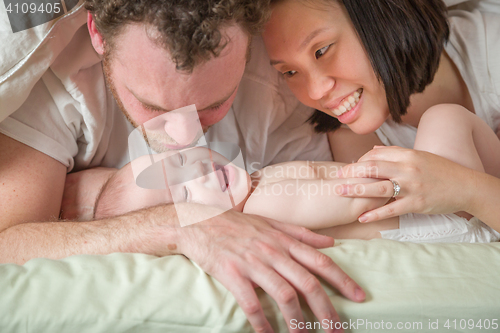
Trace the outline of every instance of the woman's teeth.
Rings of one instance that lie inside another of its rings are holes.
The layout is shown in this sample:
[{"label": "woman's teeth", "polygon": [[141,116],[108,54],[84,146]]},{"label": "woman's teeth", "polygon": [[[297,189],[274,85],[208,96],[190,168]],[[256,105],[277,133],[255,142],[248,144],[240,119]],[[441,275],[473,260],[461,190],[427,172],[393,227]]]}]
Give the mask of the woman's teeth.
[{"label": "woman's teeth", "polygon": [[360,97],[363,91],[363,89],[359,89],[351,95],[347,97],[341,102],[339,106],[332,111],[337,117],[340,116],[348,111],[349,111],[356,106],[360,99]]}]

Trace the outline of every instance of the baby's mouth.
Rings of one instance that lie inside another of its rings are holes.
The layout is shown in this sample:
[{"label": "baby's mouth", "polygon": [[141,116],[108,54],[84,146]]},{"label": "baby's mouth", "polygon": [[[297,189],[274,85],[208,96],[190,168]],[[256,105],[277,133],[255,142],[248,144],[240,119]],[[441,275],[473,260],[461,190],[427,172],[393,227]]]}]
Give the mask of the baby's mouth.
[{"label": "baby's mouth", "polygon": [[229,186],[229,184],[226,170],[225,170],[224,166],[219,165],[214,163],[215,172],[219,181],[219,183],[221,187],[222,192],[225,192]]}]

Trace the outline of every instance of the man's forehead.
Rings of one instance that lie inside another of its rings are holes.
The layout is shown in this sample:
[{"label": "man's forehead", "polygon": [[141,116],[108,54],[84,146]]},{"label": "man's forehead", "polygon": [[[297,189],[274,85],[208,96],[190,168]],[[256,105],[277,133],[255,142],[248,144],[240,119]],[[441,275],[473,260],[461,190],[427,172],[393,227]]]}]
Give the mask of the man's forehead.
[{"label": "man's forehead", "polygon": [[[220,99],[216,100],[210,99],[206,102],[197,103],[192,101],[190,105],[194,104],[197,108],[198,112],[204,111],[215,107],[222,104],[228,100],[234,93],[237,90],[238,86],[236,86],[226,95]],[[158,105],[141,97],[140,98],[141,94],[133,92],[130,88],[129,92],[146,108],[162,112],[179,113],[178,110],[181,108],[166,108],[163,106]],[[187,101],[183,104],[188,103]]]},{"label": "man's forehead", "polygon": [[146,104],[159,106],[163,109],[172,110],[191,104],[196,104],[198,109],[202,109],[228,98],[236,88],[242,76],[242,69],[245,65],[249,39],[240,28],[226,28],[229,40],[227,45],[220,55],[200,64],[191,73],[178,71],[167,50],[157,44],[149,38],[144,25],[134,24],[126,28],[117,44],[117,51],[113,58],[116,63],[115,70],[122,72],[121,79],[126,86],[138,100]]}]

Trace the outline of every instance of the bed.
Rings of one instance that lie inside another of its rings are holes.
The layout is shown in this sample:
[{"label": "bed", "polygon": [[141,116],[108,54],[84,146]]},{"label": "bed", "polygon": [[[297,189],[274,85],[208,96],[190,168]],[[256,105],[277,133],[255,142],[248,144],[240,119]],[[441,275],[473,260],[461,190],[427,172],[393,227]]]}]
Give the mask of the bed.
[{"label": "bed", "polygon": [[[160,258],[146,255],[117,253],[104,256],[75,256],[60,260],[34,259],[21,266],[10,264],[0,264],[0,332],[51,332],[248,332],[253,331],[232,295],[220,284],[182,255]],[[421,332],[430,331],[459,332],[500,331],[500,243],[482,244],[415,244],[381,240],[364,241],[356,240],[341,240],[332,248],[321,250],[331,257],[367,291],[367,300],[360,304],[349,301],[328,286],[324,285],[348,332],[389,331]],[[0,47],[0,83],[10,78],[12,85],[0,84],[0,92],[8,99],[2,101],[0,121],[19,107],[25,97],[19,87],[34,84],[49,65],[39,60],[53,61],[54,53],[47,46],[51,31],[57,28],[56,20],[19,33],[23,38],[8,36],[3,40],[17,45],[15,58]],[[287,326],[297,325],[284,321],[274,301],[261,290],[257,290],[267,316],[276,332],[287,332]],[[72,0],[72,10],[58,20],[66,20],[68,29],[74,33],[86,19],[85,12]],[[306,320],[312,328],[310,332],[321,331],[322,323],[315,323],[314,318],[307,306],[302,306]],[[10,29],[7,17],[0,17],[0,34]],[[448,0],[449,6],[463,0]]]},{"label": "bed", "polygon": [[[104,256],[81,255],[60,260],[34,259],[22,266],[11,264],[0,265],[0,332],[52,332],[249,332],[253,331],[232,295],[214,279],[206,274],[195,264],[183,256],[157,257],[145,255],[116,253]],[[382,240],[338,240],[335,247],[321,250],[333,259],[367,291],[367,301],[359,304],[349,301],[327,285],[324,286],[343,322],[347,332],[396,331],[415,332],[432,331],[459,332],[500,331],[500,243],[480,244],[416,244]],[[256,289],[267,317],[276,332],[287,332],[287,324],[293,327],[299,323],[286,323],[273,300],[261,290]],[[303,311],[311,332],[322,332],[321,327],[330,323],[314,323],[314,317],[307,306],[303,304]]]}]

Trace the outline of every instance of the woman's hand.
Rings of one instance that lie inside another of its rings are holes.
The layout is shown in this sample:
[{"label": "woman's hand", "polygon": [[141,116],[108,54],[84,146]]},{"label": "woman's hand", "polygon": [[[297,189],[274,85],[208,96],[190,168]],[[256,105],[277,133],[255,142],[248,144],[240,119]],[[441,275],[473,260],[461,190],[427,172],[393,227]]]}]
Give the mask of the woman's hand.
[{"label": "woman's hand", "polygon": [[377,146],[361,157],[357,163],[346,165],[339,173],[339,178],[376,178],[382,180],[377,183],[344,185],[337,193],[349,197],[392,197],[394,193],[393,180],[400,184],[401,190],[395,201],[381,207],[365,213],[359,217],[359,222],[372,222],[408,213],[443,214],[465,211],[472,214],[474,197],[478,193],[477,172],[467,168],[436,155],[426,152],[396,147],[381,147]]}]

